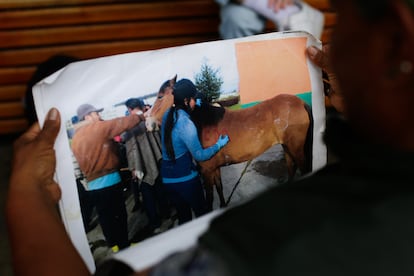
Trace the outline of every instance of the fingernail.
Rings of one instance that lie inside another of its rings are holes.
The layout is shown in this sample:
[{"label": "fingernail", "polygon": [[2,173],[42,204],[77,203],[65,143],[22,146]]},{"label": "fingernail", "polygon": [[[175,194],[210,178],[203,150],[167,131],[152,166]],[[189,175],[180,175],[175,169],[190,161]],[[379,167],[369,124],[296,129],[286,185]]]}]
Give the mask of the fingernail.
[{"label": "fingernail", "polygon": [[317,47],[311,46],[308,48],[308,52],[312,57],[317,55],[318,51],[318,49],[316,48]]},{"label": "fingernail", "polygon": [[53,108],[49,111],[48,116],[48,120],[53,120],[53,121],[57,119],[58,113],[57,109]]}]

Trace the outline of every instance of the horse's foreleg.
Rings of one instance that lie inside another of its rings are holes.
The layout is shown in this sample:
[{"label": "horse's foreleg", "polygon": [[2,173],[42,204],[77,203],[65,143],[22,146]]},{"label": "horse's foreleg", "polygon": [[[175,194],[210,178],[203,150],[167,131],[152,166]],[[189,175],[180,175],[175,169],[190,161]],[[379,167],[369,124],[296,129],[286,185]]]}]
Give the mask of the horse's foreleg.
[{"label": "horse's foreleg", "polygon": [[222,183],[221,179],[221,175],[220,168],[217,168],[214,174],[214,184],[216,188],[216,190],[218,194],[220,202],[220,206],[221,208],[226,207],[226,202],[224,196]]},{"label": "horse's foreleg", "polygon": [[297,169],[299,168],[301,174],[307,173],[306,166],[305,149],[306,133],[298,133],[299,134],[304,134],[295,136],[295,139],[288,140],[283,146],[289,178],[291,181],[295,176]]},{"label": "horse's foreleg", "polygon": [[288,168],[289,180],[293,179],[296,173],[296,171],[299,167],[301,175],[303,175],[311,171],[312,148],[313,134],[313,125],[312,114],[309,106],[305,104],[304,107],[303,112],[298,113],[296,118],[291,127],[287,128],[283,136],[283,147],[285,152],[285,156]]},{"label": "horse's foreleg", "polygon": [[297,169],[296,162],[290,151],[289,147],[287,145],[283,144],[284,154],[285,157],[288,174],[288,177],[289,181],[293,180],[294,177]]}]

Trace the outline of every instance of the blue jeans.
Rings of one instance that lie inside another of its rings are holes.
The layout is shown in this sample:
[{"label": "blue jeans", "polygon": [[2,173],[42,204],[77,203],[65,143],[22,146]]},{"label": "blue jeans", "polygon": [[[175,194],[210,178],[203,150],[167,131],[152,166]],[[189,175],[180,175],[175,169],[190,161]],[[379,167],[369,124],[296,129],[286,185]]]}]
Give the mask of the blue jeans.
[{"label": "blue jeans", "polygon": [[152,229],[158,228],[161,224],[161,218],[168,218],[170,215],[170,208],[165,188],[162,184],[161,180],[159,177],[154,184],[155,185],[151,185],[145,182],[141,182],[140,189],[142,194],[143,202],[144,209],[148,217],[149,222]]},{"label": "blue jeans", "polygon": [[165,187],[170,200],[176,209],[178,218],[179,225],[192,220],[192,210],[197,218],[198,217],[206,213],[207,213],[207,206],[204,193],[204,190],[199,176],[198,176],[188,181],[177,183],[172,183],[164,184],[164,188]]}]

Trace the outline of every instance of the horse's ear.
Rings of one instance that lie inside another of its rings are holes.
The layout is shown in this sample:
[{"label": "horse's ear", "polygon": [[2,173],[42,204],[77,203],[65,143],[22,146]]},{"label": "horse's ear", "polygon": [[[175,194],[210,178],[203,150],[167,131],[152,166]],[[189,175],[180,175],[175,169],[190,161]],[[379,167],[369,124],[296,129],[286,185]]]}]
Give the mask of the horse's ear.
[{"label": "horse's ear", "polygon": [[177,73],[170,81],[170,85],[171,87],[175,85],[177,78]]}]

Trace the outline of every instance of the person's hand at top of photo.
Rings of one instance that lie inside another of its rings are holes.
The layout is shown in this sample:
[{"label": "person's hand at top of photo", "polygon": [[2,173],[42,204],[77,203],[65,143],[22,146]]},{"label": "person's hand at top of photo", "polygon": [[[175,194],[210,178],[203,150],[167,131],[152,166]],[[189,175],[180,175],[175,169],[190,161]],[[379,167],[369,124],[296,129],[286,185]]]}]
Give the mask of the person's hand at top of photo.
[{"label": "person's hand at top of photo", "polygon": [[329,100],[334,108],[339,112],[343,113],[344,107],[343,96],[339,88],[336,76],[333,72],[329,59],[329,46],[324,46],[322,51],[315,46],[311,46],[307,48],[306,54],[309,58],[315,65],[319,67],[327,74],[330,87],[330,90],[327,96],[328,96]]}]

